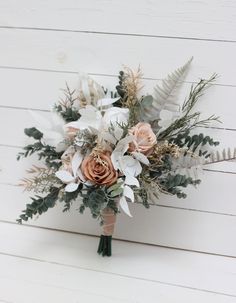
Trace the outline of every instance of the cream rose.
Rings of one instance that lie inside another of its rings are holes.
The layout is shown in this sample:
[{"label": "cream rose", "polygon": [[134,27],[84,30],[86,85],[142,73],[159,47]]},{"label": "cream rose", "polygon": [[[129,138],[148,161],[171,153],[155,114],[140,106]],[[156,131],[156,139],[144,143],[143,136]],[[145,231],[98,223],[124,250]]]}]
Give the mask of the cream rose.
[{"label": "cream rose", "polygon": [[111,161],[110,155],[109,151],[104,153],[100,153],[96,156],[92,155],[92,154],[84,158],[84,159],[81,166],[81,170],[85,178],[95,183],[95,184],[104,185],[110,185],[116,182],[116,181],[118,177],[118,173],[114,168]]},{"label": "cream rose", "polygon": [[153,146],[157,143],[156,138],[156,136],[153,131],[150,124],[144,122],[140,122],[137,124],[129,130],[129,134],[134,136],[134,140],[129,144],[129,151],[136,151],[140,152],[144,154],[147,154],[152,150]]}]

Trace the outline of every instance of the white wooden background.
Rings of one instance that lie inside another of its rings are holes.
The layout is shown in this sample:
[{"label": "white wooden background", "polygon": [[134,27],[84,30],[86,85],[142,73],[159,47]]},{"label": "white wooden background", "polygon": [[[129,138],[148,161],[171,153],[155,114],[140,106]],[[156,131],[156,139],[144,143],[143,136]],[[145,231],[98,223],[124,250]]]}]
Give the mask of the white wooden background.
[{"label": "white wooden background", "polygon": [[[154,244],[150,246],[127,242],[114,241],[113,259],[103,259],[95,254],[97,239],[79,234],[100,235],[98,223],[87,214],[82,216],[75,211],[62,215],[60,204],[38,219],[23,226],[15,225],[15,220],[28,200],[28,195],[15,185],[35,159],[16,162],[16,154],[25,143],[23,129],[32,125],[33,121],[27,112],[29,108],[47,116],[51,104],[57,100],[66,81],[72,85],[76,85],[78,71],[85,71],[106,87],[113,88],[117,81],[117,74],[123,64],[133,67],[142,66],[146,90],[151,92],[152,86],[169,72],[180,66],[191,56],[195,57],[179,98],[183,100],[191,85],[201,77],[209,77],[214,71],[220,75],[216,83],[202,99],[198,106],[205,116],[216,113],[224,123],[204,131],[222,142],[220,148],[236,146],[236,0],[123,0],[0,0],[0,225],[0,302],[10,303],[93,302],[165,302],[201,302],[227,303],[236,302],[236,197],[236,163],[232,162],[209,166],[202,176],[203,181],[198,190],[189,188],[187,200],[178,200],[172,197],[161,197],[159,204],[147,210],[137,203],[131,206],[133,219],[120,214],[114,235],[118,239]],[[74,210],[79,206],[75,203]]]},{"label": "white wooden background", "polygon": [[[232,0],[203,0],[199,1],[167,0],[163,1],[139,0],[120,1],[116,0],[89,0],[85,1],[73,0],[47,0],[42,1],[22,0],[0,0],[0,160],[0,185],[1,191],[0,222],[13,222],[27,201],[27,194],[23,194],[16,184],[32,161],[28,160],[17,163],[14,157],[25,141],[23,128],[32,125],[32,121],[27,112],[28,107],[47,116],[50,105],[56,101],[65,82],[76,83],[76,71],[86,71],[102,84],[111,88],[115,86],[117,73],[123,64],[135,67],[140,63],[144,73],[144,82],[150,92],[154,83],[185,62],[190,56],[194,55],[194,60],[180,96],[183,99],[191,85],[201,77],[209,77],[214,71],[220,75],[215,84],[202,99],[199,105],[205,116],[214,113],[220,116],[223,123],[216,129],[209,129],[205,131],[222,141],[221,148],[236,146],[236,2]],[[198,190],[188,189],[188,199],[182,200],[163,196],[157,205],[148,210],[137,204],[132,206],[133,220],[121,214],[114,234],[116,238],[190,250],[236,257],[236,164],[231,162],[209,167],[202,177],[203,181]],[[82,216],[75,212],[63,215],[59,206],[29,224],[38,226],[89,234],[100,234],[99,225],[88,215]]]}]

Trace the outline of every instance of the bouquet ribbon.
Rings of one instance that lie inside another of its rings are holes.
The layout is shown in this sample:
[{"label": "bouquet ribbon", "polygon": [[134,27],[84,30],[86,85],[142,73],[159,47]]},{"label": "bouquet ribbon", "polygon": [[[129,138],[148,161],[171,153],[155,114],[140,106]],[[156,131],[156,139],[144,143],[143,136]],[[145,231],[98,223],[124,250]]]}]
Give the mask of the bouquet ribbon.
[{"label": "bouquet ribbon", "polygon": [[101,213],[103,225],[102,226],[102,235],[101,235],[99,244],[97,252],[103,256],[111,256],[112,252],[111,244],[112,240],[112,236],[113,234],[116,221],[116,215],[113,209],[107,207],[103,209]]}]

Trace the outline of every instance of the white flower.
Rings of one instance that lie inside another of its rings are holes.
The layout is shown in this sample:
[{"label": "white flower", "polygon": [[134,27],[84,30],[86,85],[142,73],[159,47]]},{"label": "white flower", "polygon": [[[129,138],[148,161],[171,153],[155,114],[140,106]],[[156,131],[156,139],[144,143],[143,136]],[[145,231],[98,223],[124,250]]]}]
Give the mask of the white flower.
[{"label": "white flower", "polygon": [[71,162],[71,172],[70,172],[66,170],[60,170],[55,173],[55,174],[63,183],[67,184],[65,188],[65,191],[67,192],[71,192],[76,191],[79,185],[79,180],[82,174],[79,168],[83,159],[83,157],[82,155],[78,150],[74,155]]},{"label": "white flower", "polygon": [[36,127],[39,131],[43,133],[43,142],[47,145],[49,145],[55,147],[57,152],[60,152],[66,149],[66,146],[64,142],[65,137],[64,126],[65,122],[57,113],[53,112],[51,112],[50,119],[47,119],[42,116],[34,111],[29,111],[32,116],[35,120]]},{"label": "white flower", "polygon": [[134,185],[138,187],[139,187],[139,182],[137,178],[136,177],[141,173],[142,169],[142,167],[138,159],[134,158],[133,156],[125,155],[124,155],[127,150],[128,150],[129,144],[133,140],[133,136],[127,136],[118,142],[116,147],[112,153],[111,158],[113,165],[116,170],[118,170],[124,174],[125,178],[125,184],[128,185]]},{"label": "white flower", "polygon": [[[121,124],[125,123],[126,124],[128,123],[129,113],[129,109],[119,108],[113,107],[106,110],[103,117],[100,110],[91,105],[87,105],[86,107],[79,110],[81,117],[77,121],[71,122],[65,125],[65,128],[69,128],[69,127],[80,130],[85,129],[89,129],[93,132],[93,130],[98,131],[99,138],[102,139],[104,134],[105,139],[109,137],[114,143],[122,137],[123,131],[117,123]],[[107,133],[109,128],[112,124],[115,128],[114,132],[115,136],[113,139]]]},{"label": "white flower", "polygon": [[92,105],[96,106],[97,101],[100,99],[104,98],[105,94],[103,88],[96,82],[86,74],[84,73],[79,73],[79,85],[78,90],[79,96],[82,101],[85,105]]},{"label": "white flower", "polygon": [[119,201],[119,205],[122,209],[128,216],[132,217],[131,213],[130,212],[128,204],[127,199],[131,201],[132,202],[134,202],[134,193],[131,187],[126,185],[123,188],[123,194]]},{"label": "white flower", "polygon": [[102,115],[100,111],[93,106],[91,105],[87,105],[86,107],[79,110],[79,112],[81,116],[77,121],[71,122],[65,125],[66,128],[71,127],[79,130],[86,129],[90,128],[90,127],[95,129],[98,130],[101,128],[102,122]]},{"label": "white flower", "polygon": [[103,124],[105,128],[108,128],[111,124],[118,127],[119,124],[128,124],[129,114],[129,109],[126,108],[112,107],[105,111],[105,113],[103,117]]},{"label": "white flower", "polygon": [[107,98],[100,99],[98,100],[96,106],[99,107],[106,107],[111,105],[120,99],[121,98],[111,98],[105,97]]}]

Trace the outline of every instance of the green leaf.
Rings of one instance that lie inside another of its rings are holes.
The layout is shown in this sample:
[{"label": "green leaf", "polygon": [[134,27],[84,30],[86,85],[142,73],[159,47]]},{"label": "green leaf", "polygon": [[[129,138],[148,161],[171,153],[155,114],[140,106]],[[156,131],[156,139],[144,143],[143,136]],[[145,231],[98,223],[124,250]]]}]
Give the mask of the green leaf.
[{"label": "green leaf", "polygon": [[111,197],[115,197],[118,196],[123,193],[123,187],[122,189],[121,187],[111,192],[110,195]]},{"label": "green leaf", "polygon": [[107,191],[107,193],[109,193],[113,191],[118,189],[118,187],[119,189],[122,184],[121,182],[118,183],[116,183],[108,188]]},{"label": "green leaf", "polygon": [[151,106],[153,101],[153,97],[150,95],[148,95],[144,97],[141,102],[141,107],[143,108],[147,108]]},{"label": "green leaf", "polygon": [[24,131],[24,132],[28,137],[32,137],[36,140],[38,140],[42,139],[43,135],[43,133],[42,133],[37,129],[34,127],[30,128],[26,128]]}]

